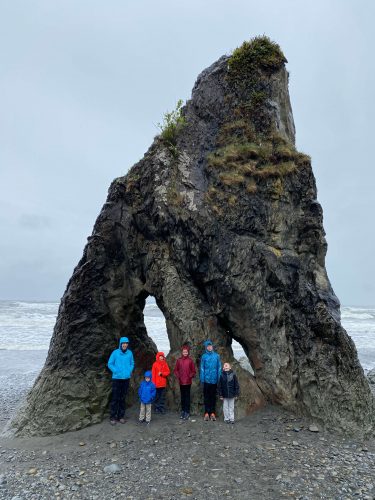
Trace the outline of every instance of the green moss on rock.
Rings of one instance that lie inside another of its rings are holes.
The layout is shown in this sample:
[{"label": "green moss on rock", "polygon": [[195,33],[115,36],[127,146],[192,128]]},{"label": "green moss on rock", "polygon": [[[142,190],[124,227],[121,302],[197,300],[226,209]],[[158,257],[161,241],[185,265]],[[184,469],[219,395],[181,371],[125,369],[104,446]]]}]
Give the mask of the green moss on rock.
[{"label": "green moss on rock", "polygon": [[231,79],[246,78],[253,78],[255,73],[260,70],[270,75],[278,71],[287,61],[283,53],[278,44],[274,42],[267,36],[258,36],[249,41],[245,41],[242,45],[234,50],[228,64],[229,68],[229,75]]}]

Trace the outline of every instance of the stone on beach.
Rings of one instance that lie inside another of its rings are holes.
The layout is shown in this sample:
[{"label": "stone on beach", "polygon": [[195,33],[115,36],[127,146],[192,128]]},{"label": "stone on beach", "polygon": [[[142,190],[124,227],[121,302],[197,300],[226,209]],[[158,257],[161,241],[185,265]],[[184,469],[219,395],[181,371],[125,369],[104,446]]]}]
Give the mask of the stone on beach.
[{"label": "stone on beach", "polygon": [[121,471],[121,469],[119,465],[115,464],[111,464],[104,467],[103,470],[106,473],[120,473]]}]

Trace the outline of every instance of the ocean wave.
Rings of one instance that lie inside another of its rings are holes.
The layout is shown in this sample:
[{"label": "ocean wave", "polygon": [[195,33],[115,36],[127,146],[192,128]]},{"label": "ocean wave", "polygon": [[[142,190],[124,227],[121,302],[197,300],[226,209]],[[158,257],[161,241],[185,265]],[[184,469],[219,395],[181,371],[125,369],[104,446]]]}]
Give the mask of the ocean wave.
[{"label": "ocean wave", "polygon": [[358,320],[375,319],[375,315],[366,312],[359,312],[343,311],[341,315],[342,320],[348,319],[353,320]]},{"label": "ocean wave", "polygon": [[56,313],[59,305],[59,303],[57,302],[27,302],[17,301],[9,302],[5,301],[5,305],[6,303],[12,307],[16,307],[27,310],[31,309],[35,309],[44,311],[49,310],[56,310]]},{"label": "ocean wave", "polygon": [[41,328],[47,327],[52,324],[53,327],[55,320],[55,316],[41,316],[36,316],[8,317],[1,316],[0,320],[0,329],[4,327],[10,328],[17,327],[21,327],[32,328],[36,325],[43,327]]},{"label": "ocean wave", "polygon": [[17,344],[13,343],[1,344],[0,342],[0,350],[11,351],[45,351],[49,349],[49,343],[47,344],[21,344],[17,343]]}]

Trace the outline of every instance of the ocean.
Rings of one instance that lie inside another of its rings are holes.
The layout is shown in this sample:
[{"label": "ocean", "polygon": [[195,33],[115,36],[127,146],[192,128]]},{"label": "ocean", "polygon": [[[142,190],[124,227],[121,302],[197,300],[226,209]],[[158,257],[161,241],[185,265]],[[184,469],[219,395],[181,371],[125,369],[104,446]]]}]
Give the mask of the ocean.
[{"label": "ocean", "polygon": [[[50,341],[57,314],[59,303],[55,302],[0,301],[0,350],[10,351],[47,351]],[[365,371],[375,368],[375,308],[355,307],[345,306],[341,308],[343,326],[354,341],[357,348],[360,361]],[[164,317],[153,299],[149,298],[144,309],[145,324],[149,335],[155,342],[159,350],[169,353],[169,344]],[[234,341],[233,348],[236,359],[241,358],[244,354],[242,347]],[[38,359],[44,358],[42,352]]]}]

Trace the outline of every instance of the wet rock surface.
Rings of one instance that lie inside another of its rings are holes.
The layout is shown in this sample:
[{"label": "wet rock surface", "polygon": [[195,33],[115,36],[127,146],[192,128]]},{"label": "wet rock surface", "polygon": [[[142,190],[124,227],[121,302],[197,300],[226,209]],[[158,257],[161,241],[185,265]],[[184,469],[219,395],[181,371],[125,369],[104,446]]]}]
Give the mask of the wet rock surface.
[{"label": "wet rock surface", "polygon": [[374,390],[375,388],[375,369],[371,369],[367,374],[367,378],[369,382],[373,387]]},{"label": "wet rock surface", "polygon": [[375,440],[359,441],[341,437],[321,429],[317,432],[310,432],[309,427],[316,424],[310,420],[298,418],[276,407],[266,407],[248,417],[239,420],[232,426],[221,421],[204,423],[201,415],[182,422],[175,413],[154,417],[149,427],[137,424],[135,411],[128,412],[126,424],[113,427],[107,422],[73,433],[47,438],[0,440],[0,498],[5,500],[96,499],[126,498],[130,499],[227,498],[237,499],[292,498],[303,500],[328,499],[373,499],[375,494],[374,464],[375,458]]},{"label": "wet rock surface", "polygon": [[[128,401],[134,401],[136,388],[146,369],[150,369],[157,349],[144,328],[143,310],[147,296],[153,295],[165,317],[171,349],[167,359],[173,368],[182,343],[190,343],[193,360],[199,365],[203,340],[211,338],[224,361],[233,361],[232,338],[240,342],[251,364],[254,376],[236,364],[241,387],[240,415],[248,415],[270,402],[310,415],[335,429],[356,433],[371,433],[374,425],[374,401],[358,359],[354,344],[341,326],[339,304],[330,285],[325,268],[326,241],[310,158],[295,150],[293,117],[288,94],[288,76],[283,57],[270,57],[271,65],[254,56],[254,46],[250,45],[250,57],[236,58],[250,63],[234,65],[232,58],[222,57],[198,77],[192,95],[183,110],[185,124],[169,142],[159,135],[139,163],[125,176],[114,181],[80,260],[63,296],[46,363],[13,427],[19,435],[45,435],[73,430],[100,422],[106,416],[111,387],[106,363],[120,336],[129,336],[136,363]],[[178,408],[179,392],[175,378],[169,377],[168,402],[171,408]],[[197,379],[193,387],[194,411],[199,406]],[[264,42],[261,54],[275,48]]]}]

